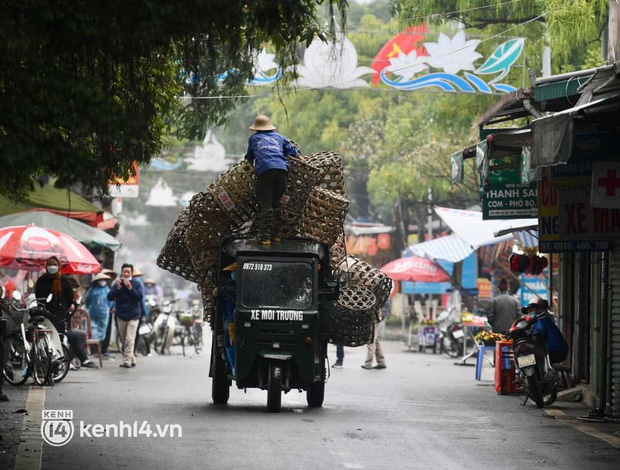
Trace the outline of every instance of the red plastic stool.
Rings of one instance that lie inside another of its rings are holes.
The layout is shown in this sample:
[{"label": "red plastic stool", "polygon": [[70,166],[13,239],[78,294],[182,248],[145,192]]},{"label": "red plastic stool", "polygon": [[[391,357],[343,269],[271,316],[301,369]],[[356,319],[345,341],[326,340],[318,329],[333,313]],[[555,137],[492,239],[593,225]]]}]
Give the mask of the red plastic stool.
[{"label": "red plastic stool", "polygon": [[513,384],[515,381],[515,368],[513,363],[512,341],[496,341],[495,358],[495,374],[494,387],[497,393],[501,395],[513,392]]}]

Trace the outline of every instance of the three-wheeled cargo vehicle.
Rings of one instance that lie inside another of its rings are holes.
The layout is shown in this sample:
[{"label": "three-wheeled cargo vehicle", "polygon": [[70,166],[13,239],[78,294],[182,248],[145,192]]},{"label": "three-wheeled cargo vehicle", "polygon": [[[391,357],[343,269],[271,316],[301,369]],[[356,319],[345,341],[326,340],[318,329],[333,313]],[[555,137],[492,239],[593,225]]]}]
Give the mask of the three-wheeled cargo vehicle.
[{"label": "three-wheeled cargo vehicle", "polygon": [[326,376],[326,361],[332,303],[338,298],[338,283],[331,274],[328,245],[305,240],[283,240],[267,246],[250,244],[246,239],[228,241],[222,247],[217,269],[215,311],[212,320],[213,341],[209,375],[212,379],[212,399],[215,404],[224,404],[228,402],[231,384],[234,380],[239,389],[256,388],[267,390],[267,410],[274,413],[281,409],[281,394],[295,389],[306,391],[308,406],[319,407],[323,405]]}]

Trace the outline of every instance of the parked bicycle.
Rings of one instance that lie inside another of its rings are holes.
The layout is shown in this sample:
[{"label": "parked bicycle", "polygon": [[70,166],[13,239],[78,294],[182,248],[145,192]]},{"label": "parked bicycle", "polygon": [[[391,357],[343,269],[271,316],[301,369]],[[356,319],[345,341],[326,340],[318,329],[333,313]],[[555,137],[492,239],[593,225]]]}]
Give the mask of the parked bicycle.
[{"label": "parked bicycle", "polygon": [[[9,303],[4,301],[0,304],[3,315],[7,317],[10,326],[5,342],[5,363],[3,367],[3,374],[8,383],[15,385],[23,385],[31,375],[36,385],[42,386],[60,382],[66,375],[68,371],[68,349],[65,345],[61,354],[55,355],[51,343],[51,337],[54,332],[53,326],[45,319],[46,310],[40,299],[35,300],[26,308],[18,308],[21,297],[18,292],[14,297],[15,302]],[[51,294],[46,301],[51,301]]]},{"label": "parked bicycle", "polygon": [[179,313],[178,317],[179,321],[183,328],[183,334],[181,338],[181,344],[184,357],[185,355],[185,345],[193,347],[197,355],[201,353],[203,346],[203,333],[204,321],[202,312],[200,308],[194,308],[189,312],[183,313]]}]

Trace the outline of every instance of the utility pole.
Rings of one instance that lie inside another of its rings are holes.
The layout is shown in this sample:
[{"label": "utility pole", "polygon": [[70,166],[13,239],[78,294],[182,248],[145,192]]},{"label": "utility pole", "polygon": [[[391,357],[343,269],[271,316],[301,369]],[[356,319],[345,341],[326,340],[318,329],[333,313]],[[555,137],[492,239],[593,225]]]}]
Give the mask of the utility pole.
[{"label": "utility pole", "polygon": [[427,197],[428,206],[427,213],[427,241],[433,240],[432,221],[433,208],[432,205],[433,193],[431,187],[428,188]]},{"label": "utility pole", "polygon": [[609,0],[609,7],[608,30],[608,39],[607,58],[609,63],[613,63],[620,60],[620,0]]},{"label": "utility pole", "polygon": [[542,65],[542,76],[545,77],[551,76],[551,49],[549,45],[550,40],[547,26],[545,21],[543,24],[543,42]]}]

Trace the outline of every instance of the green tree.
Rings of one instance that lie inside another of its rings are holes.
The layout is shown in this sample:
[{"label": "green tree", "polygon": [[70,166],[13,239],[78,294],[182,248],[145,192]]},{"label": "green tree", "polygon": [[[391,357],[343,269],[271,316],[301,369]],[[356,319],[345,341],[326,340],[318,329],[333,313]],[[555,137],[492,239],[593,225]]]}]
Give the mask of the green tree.
[{"label": "green tree", "polygon": [[[52,175],[60,188],[75,185],[106,191],[108,182],[114,176],[127,177],[132,171],[132,162],[146,162],[163,148],[166,133],[173,129],[180,137],[201,138],[208,124],[220,124],[246,95],[246,82],[252,78],[254,58],[263,45],[269,43],[277,51],[279,63],[286,67],[298,63],[298,46],[335,30],[334,22],[325,26],[318,10],[321,4],[338,11],[344,24],[347,2],[343,0],[291,0],[283,1],[199,0],[170,2],[162,0],[111,0],[104,2],[81,0],[26,0],[18,2],[2,0],[0,24],[0,151],[4,167],[0,175],[0,193],[15,198],[25,198],[35,179],[43,174]],[[231,101],[218,99],[222,95],[239,96]],[[182,94],[184,98],[180,107],[178,98]]]},{"label": "green tree", "polygon": [[530,41],[535,38],[525,31],[534,31],[538,50],[542,50],[542,45],[545,35],[552,50],[554,72],[561,72],[578,69],[591,62],[591,51],[600,51],[600,39],[606,23],[608,7],[608,0],[519,0],[515,1],[497,0],[392,0],[401,20],[405,24],[417,23],[428,21],[433,24],[441,24],[457,21],[472,32],[476,30],[491,33],[507,32],[514,36],[529,36]]}]

